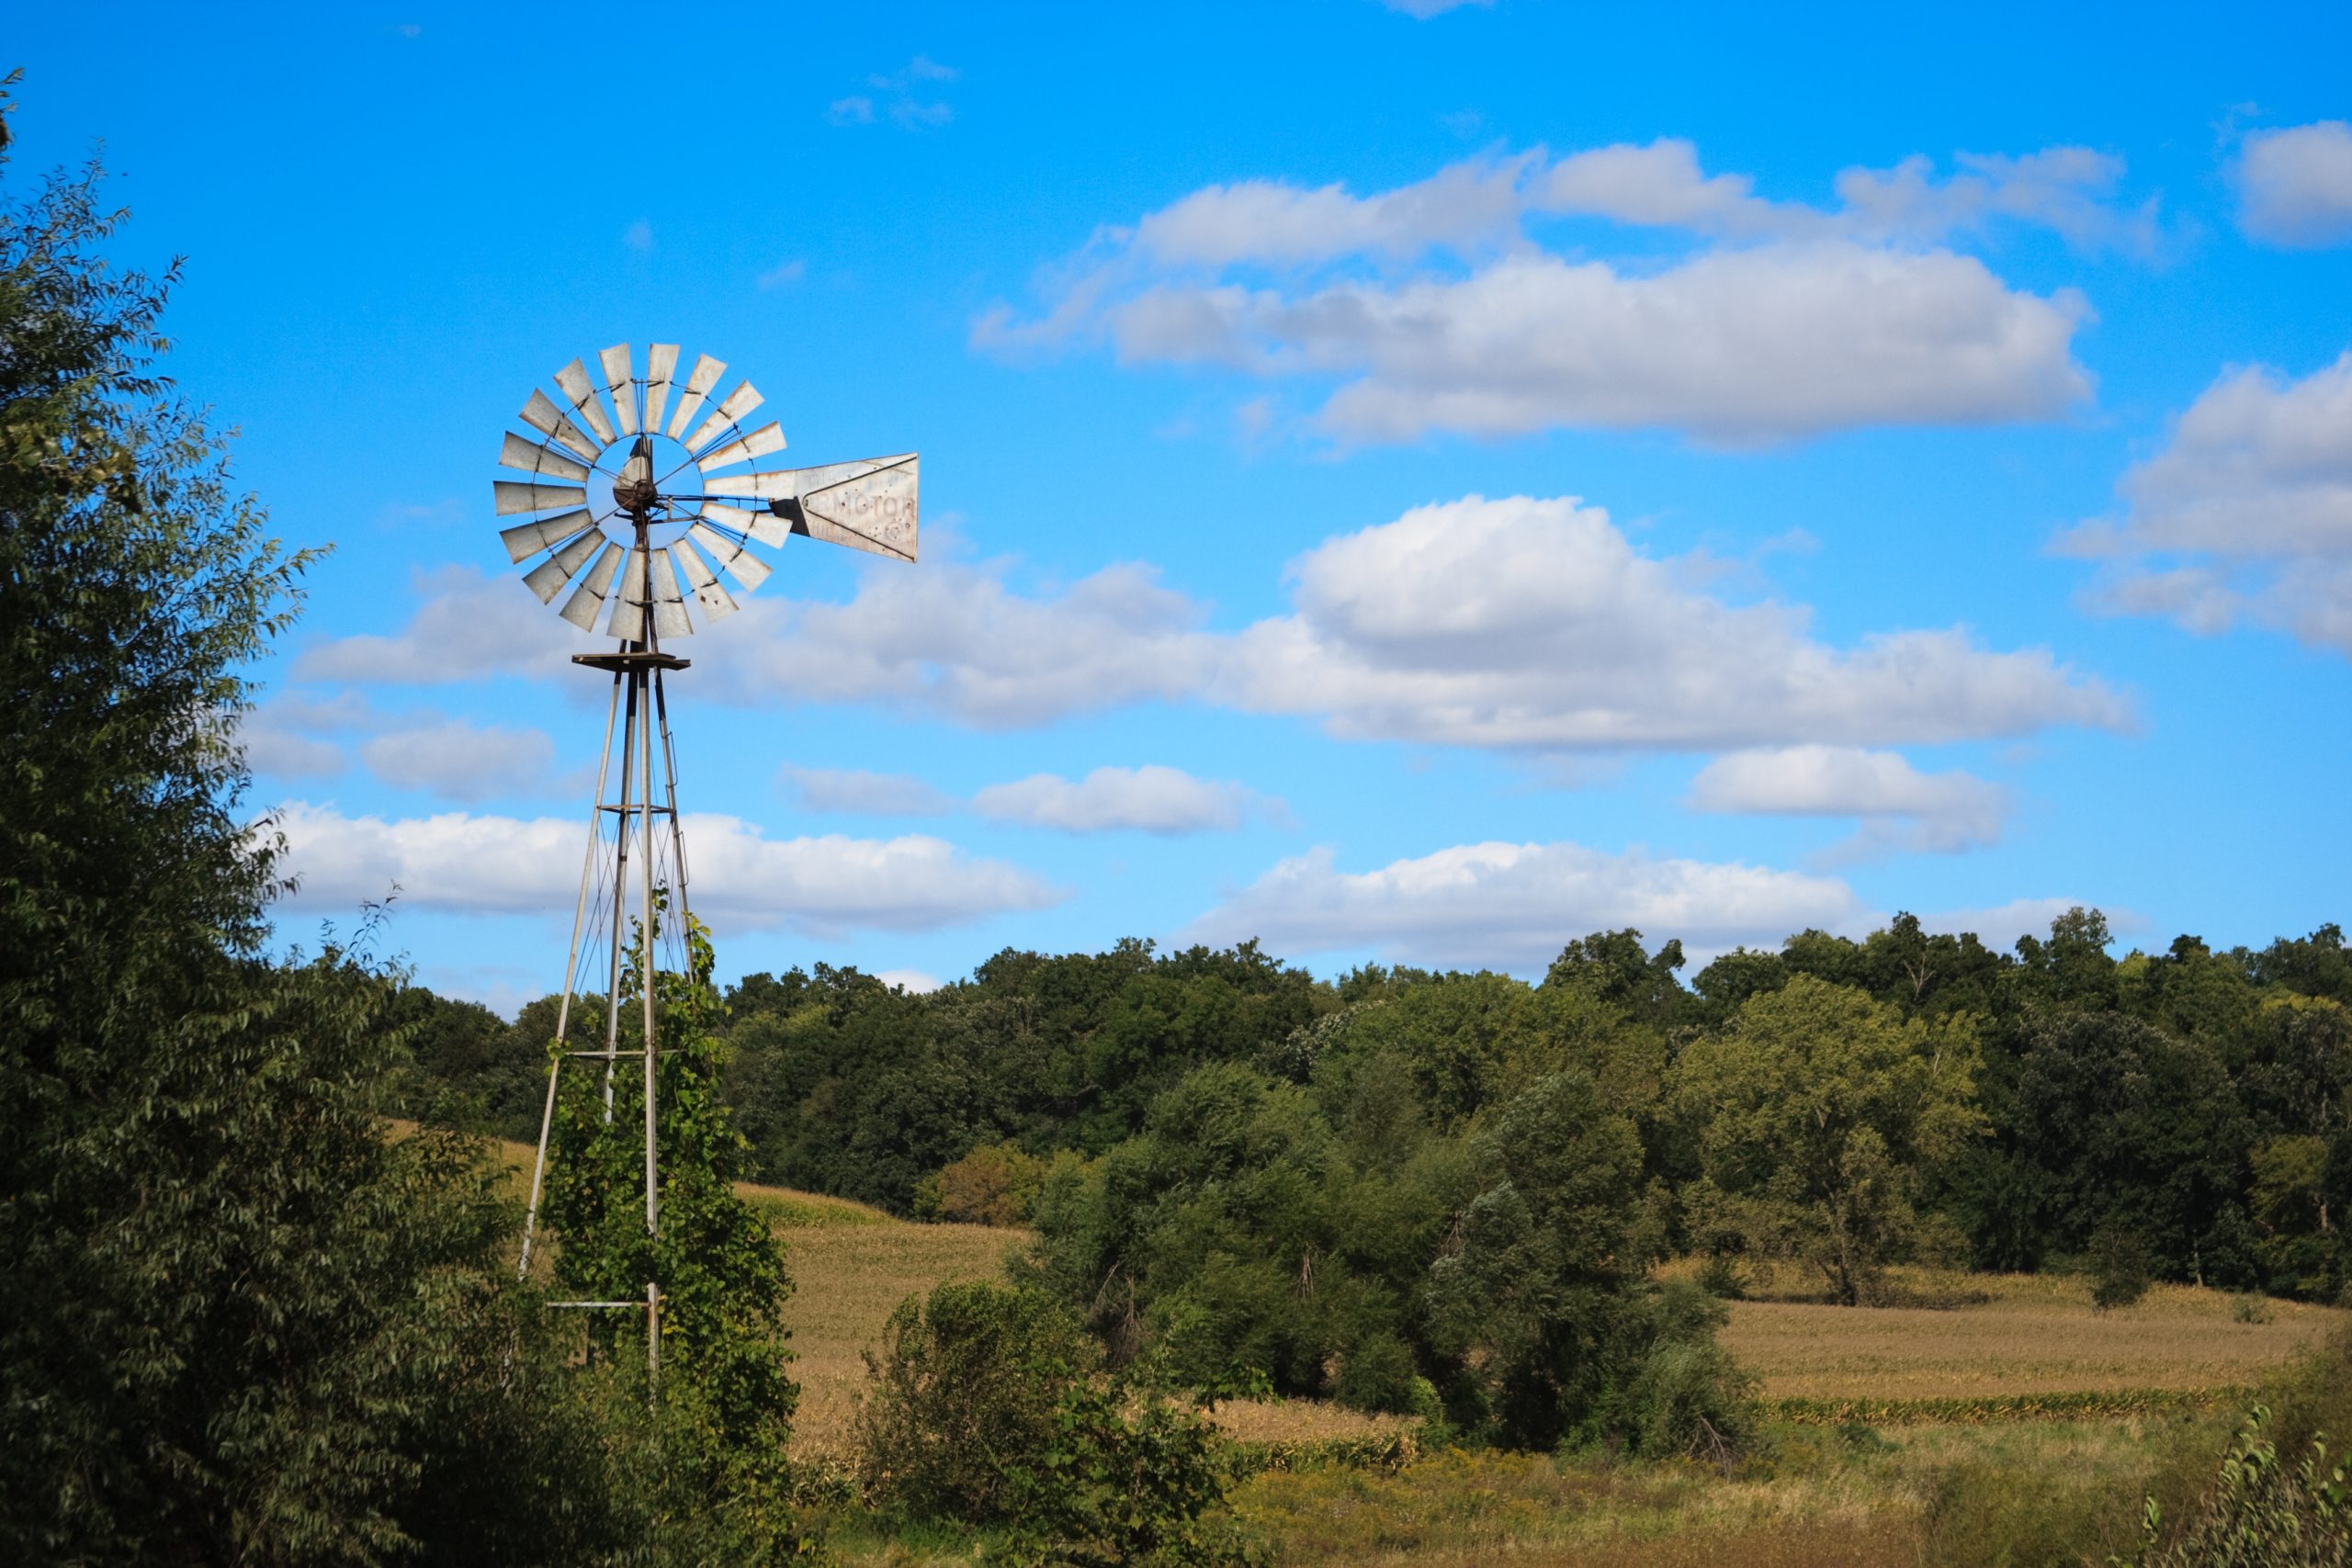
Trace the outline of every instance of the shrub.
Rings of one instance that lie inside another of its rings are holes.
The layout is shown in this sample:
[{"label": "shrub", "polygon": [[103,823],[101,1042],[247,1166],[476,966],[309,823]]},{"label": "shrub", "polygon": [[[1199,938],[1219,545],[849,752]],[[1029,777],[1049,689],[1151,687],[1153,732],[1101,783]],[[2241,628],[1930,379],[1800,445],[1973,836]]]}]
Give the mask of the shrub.
[{"label": "shrub", "polygon": [[980,1146],[939,1169],[935,1179],[937,1217],[952,1222],[1000,1226],[1017,1225],[1026,1221],[1046,1177],[1047,1164],[1010,1143]]},{"label": "shrub", "polygon": [[2146,1504],[2144,1538],[2135,1562],[2152,1568],[2331,1568],[2352,1560],[2352,1495],[2342,1462],[2326,1469],[2328,1451],[2324,1439],[2314,1436],[2302,1458],[2290,1466],[2281,1461],[2275,1443],[2263,1435],[2271,1412],[2260,1404],[2254,1407],[2226,1458],[2199,1515],[2179,1538],[2163,1546],[2163,1513],[2153,1498]]},{"label": "shrub", "polygon": [[1066,1309],[1041,1292],[977,1282],[935,1287],[926,1302],[910,1297],[893,1313],[885,1328],[881,1356],[865,1356],[873,1389],[856,1416],[856,1441],[864,1480],[876,1499],[917,1517],[944,1517],[983,1523],[1010,1516],[1009,1472],[1050,1446],[1061,1395],[1094,1368],[1094,1346]]}]

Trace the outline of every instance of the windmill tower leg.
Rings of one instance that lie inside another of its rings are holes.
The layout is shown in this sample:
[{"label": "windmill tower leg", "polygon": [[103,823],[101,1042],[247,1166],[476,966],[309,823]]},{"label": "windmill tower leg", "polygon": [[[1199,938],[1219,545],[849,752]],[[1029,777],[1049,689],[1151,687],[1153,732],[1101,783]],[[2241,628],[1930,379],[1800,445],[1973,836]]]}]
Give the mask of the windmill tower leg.
[{"label": "windmill tower leg", "polygon": [[564,984],[555,1033],[556,1048],[549,1061],[548,1085],[531,1183],[517,1278],[527,1278],[537,1215],[543,1193],[548,1151],[562,1064],[568,1055],[570,1016],[574,997],[581,942],[596,865],[603,847],[602,831],[603,799],[612,760],[615,720],[618,716],[624,677],[615,671],[603,748],[592,804],[587,843],[564,971]]}]

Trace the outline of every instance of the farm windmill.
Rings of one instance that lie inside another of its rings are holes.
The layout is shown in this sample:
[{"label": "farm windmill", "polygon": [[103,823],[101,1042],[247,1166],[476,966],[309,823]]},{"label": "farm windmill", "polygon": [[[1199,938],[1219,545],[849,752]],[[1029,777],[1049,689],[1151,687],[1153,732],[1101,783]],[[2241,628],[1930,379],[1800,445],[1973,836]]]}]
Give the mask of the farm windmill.
[{"label": "farm windmill", "polygon": [[[678,379],[679,345],[650,344],[641,375],[628,344],[599,354],[600,384],[577,358],[553,375],[558,396],[535,389],[519,417],[536,434],[505,434],[499,464],[526,477],[495,481],[496,514],[528,519],[503,528],[501,538],[515,564],[543,556],[523,580],[545,602],[576,627],[616,639],[614,651],[573,655],[573,663],[611,674],[611,694],[529,1198],[519,1270],[528,1272],[561,1073],[568,1060],[602,1066],[605,1121],[613,1117],[614,1078],[624,1059],[640,1062],[644,1079],[644,1203],[648,1236],[660,1238],[660,1173],[657,1168],[657,966],[685,973],[686,953],[675,935],[687,915],[688,875],[663,679],[690,662],[663,649],[738,608],[723,577],[749,593],[771,572],[753,547],[781,547],[793,534],[911,562],[917,551],[917,456],[911,453],[795,469],[760,466],[786,446],[779,423],[747,424],[763,399],[747,379],[712,402],[728,367],[707,354]],[[559,1305],[646,1312],[650,1371],[659,1371],[661,1281],[648,1280],[644,1301],[572,1302]],[[642,1005],[622,1018],[621,982],[630,919],[643,931]],[[606,1004],[592,1044],[575,1044],[574,998],[601,987]],[[658,887],[676,912],[670,964],[661,965],[655,916]],[[653,795],[658,748],[662,795]]]}]

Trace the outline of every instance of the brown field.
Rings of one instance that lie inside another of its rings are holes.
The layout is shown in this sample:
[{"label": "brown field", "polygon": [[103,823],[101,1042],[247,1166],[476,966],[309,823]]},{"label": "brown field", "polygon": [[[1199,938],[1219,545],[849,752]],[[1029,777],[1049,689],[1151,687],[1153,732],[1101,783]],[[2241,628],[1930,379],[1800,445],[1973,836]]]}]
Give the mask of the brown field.
[{"label": "brown field", "polygon": [[1939,1275],[1898,1270],[1897,1285],[1920,1296],[1966,1302],[1948,1308],[1892,1307],[1863,1309],[1771,1300],[1734,1303],[1723,1342],[1774,1397],[1906,1399],[2132,1389],[2214,1389],[2250,1386],[2270,1368],[2352,1322],[2352,1312],[2274,1300],[2261,1303],[2262,1322],[2238,1321],[2238,1299],[2222,1292],[2159,1285],[2132,1307],[2103,1312],[2092,1308],[2087,1280],[2059,1277]]}]

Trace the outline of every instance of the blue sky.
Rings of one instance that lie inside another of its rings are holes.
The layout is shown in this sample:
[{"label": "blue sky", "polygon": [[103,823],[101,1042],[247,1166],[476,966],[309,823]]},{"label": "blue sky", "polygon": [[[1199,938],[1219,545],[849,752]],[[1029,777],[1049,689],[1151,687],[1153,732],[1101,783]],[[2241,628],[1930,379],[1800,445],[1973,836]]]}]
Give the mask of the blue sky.
[{"label": "blue sky", "polygon": [[2345,918],[2352,545],[2352,16],[2339,6],[1816,10],[1801,28],[1751,9],[1334,4],[1274,8],[710,7],[654,22],[640,9],[54,7],[18,19],[16,186],[105,141],[132,262],[188,258],[171,319],[178,381],[239,431],[236,468],[290,542],[334,545],[251,726],[258,807],[277,807],[303,876],[289,936],[401,885],[393,938],[435,987],[507,1007],[558,984],[604,690],[563,657],[591,648],[515,581],[489,505],[498,438],[558,366],[618,343],[677,343],[758,382],[799,464],[922,451],[923,559],[909,567],[795,538],[742,614],[698,631],[673,693],[696,893],[729,975],[823,960],[935,981],[1001,950],[1261,937],[1325,974],[1366,958],[1535,971],[1570,937],[1628,923],[1705,953],[1814,925],[1861,933],[1898,908],[2007,942],[2073,901],[2108,908],[2126,945],[2256,942]]}]

